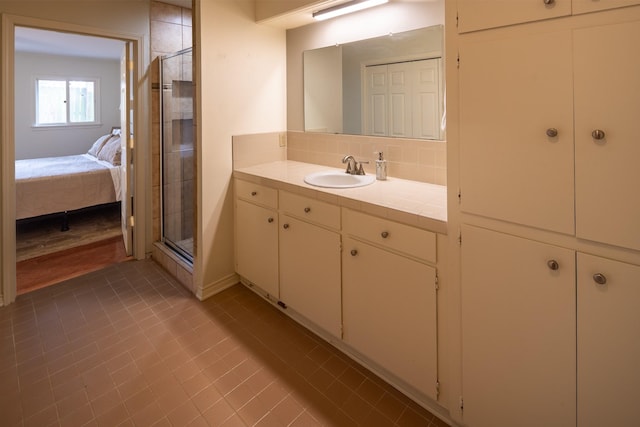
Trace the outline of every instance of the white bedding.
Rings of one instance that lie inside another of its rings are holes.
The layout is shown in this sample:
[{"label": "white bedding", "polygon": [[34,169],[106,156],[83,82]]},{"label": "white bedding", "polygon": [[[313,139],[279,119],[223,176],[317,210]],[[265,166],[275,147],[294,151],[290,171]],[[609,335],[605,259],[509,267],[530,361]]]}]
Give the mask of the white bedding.
[{"label": "white bedding", "polygon": [[121,167],[98,159],[88,154],[70,156],[17,160],[15,164],[16,192],[16,219],[22,219],[47,214],[74,210],[96,205],[118,201],[121,199]]}]

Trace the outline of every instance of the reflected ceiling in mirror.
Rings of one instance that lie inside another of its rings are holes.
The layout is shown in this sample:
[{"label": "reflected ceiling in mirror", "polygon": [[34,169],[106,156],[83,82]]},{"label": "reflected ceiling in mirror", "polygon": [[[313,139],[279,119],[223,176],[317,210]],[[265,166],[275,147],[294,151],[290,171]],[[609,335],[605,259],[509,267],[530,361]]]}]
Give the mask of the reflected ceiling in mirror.
[{"label": "reflected ceiling in mirror", "polygon": [[444,116],[443,37],[443,25],[429,27],[340,45],[305,51],[303,60],[304,80],[304,110],[305,132],[317,132],[444,140]]}]

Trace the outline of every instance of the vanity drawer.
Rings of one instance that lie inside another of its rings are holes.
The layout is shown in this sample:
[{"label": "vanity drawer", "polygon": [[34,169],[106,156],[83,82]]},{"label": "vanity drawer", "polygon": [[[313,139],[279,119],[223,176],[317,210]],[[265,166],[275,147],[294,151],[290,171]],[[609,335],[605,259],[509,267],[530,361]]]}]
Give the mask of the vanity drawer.
[{"label": "vanity drawer", "polygon": [[235,184],[236,196],[241,199],[267,207],[276,209],[278,205],[278,201],[277,190],[272,188],[246,181],[239,180],[235,180]]},{"label": "vanity drawer", "polygon": [[280,191],[279,197],[280,209],[283,212],[293,216],[335,229],[340,229],[340,207],[328,203],[302,196],[283,191]]},{"label": "vanity drawer", "polygon": [[350,235],[406,254],[432,263],[436,263],[436,233],[365,214],[347,209],[343,209],[343,231]]}]

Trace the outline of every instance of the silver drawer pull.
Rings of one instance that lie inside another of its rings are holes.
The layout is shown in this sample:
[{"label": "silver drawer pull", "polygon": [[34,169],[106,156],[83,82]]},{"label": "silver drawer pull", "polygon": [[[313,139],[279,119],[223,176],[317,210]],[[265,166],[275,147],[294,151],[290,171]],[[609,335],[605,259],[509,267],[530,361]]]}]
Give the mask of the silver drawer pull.
[{"label": "silver drawer pull", "polygon": [[384,230],[381,234],[381,237],[385,239],[388,238],[389,234],[389,232],[385,231]]},{"label": "silver drawer pull", "polygon": [[352,249],[350,252],[351,256],[357,256],[358,252],[356,249]]},{"label": "silver drawer pull", "polygon": [[309,207],[305,207],[304,210],[305,213],[309,213],[311,210],[311,208]]},{"label": "silver drawer pull", "polygon": [[289,227],[289,225],[290,224],[287,223],[283,224],[283,228],[286,229],[290,228]]},{"label": "silver drawer pull", "polygon": [[546,135],[551,138],[557,137],[558,133],[558,130],[555,128],[550,128],[546,130]]},{"label": "silver drawer pull", "polygon": [[251,194],[251,196],[256,196],[257,194],[257,192],[256,191],[252,191]]},{"label": "silver drawer pull", "polygon": [[543,0],[543,3],[548,6],[553,5],[555,2],[555,0]]},{"label": "silver drawer pull", "polygon": [[599,285],[605,285],[607,282],[606,276],[601,273],[597,273],[593,275],[593,280]]},{"label": "silver drawer pull", "polygon": [[274,222],[274,218],[273,217],[269,217],[267,221],[269,222],[267,223],[272,223]]},{"label": "silver drawer pull", "polygon": [[552,259],[547,261],[547,265],[549,269],[554,270],[554,271],[559,269],[559,263],[555,260]]},{"label": "silver drawer pull", "polygon": [[599,129],[595,129],[591,134],[593,139],[596,140],[602,140],[604,139],[606,135],[604,131]]}]

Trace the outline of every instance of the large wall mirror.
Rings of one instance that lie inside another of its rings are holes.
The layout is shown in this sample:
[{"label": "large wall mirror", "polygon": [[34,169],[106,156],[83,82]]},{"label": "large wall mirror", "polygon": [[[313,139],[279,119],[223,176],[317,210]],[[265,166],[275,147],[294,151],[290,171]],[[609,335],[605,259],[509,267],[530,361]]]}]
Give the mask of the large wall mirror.
[{"label": "large wall mirror", "polygon": [[304,126],[306,132],[318,132],[441,140],[445,138],[444,125],[443,25],[429,27],[340,45],[305,51],[303,55],[304,87]]}]

